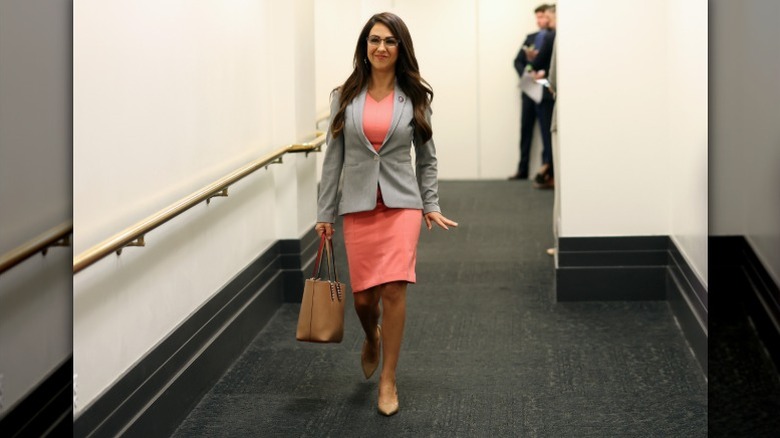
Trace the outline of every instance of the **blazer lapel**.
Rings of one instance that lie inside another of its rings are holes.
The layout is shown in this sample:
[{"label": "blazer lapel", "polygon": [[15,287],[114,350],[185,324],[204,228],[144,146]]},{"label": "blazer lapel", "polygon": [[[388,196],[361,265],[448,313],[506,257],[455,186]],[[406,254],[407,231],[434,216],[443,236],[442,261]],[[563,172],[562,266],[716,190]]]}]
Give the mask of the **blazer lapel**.
[{"label": "blazer lapel", "polygon": [[364,109],[367,92],[367,88],[364,88],[358,96],[353,101],[351,106],[352,108],[352,119],[355,131],[359,133],[359,137],[363,142],[365,147],[367,147],[372,153],[376,154],[376,152],[371,144],[368,140],[363,130],[363,119]]},{"label": "blazer lapel", "polygon": [[391,137],[399,122],[403,113],[405,106],[408,104],[409,100],[396,81],[394,92],[393,113],[391,124],[383,143],[383,147]]}]

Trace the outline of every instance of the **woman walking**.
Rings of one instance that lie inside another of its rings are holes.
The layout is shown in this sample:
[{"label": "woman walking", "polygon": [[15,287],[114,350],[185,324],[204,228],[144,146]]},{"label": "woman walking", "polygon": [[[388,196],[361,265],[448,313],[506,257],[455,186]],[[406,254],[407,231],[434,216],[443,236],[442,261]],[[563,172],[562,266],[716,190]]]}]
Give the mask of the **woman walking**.
[{"label": "woman walking", "polygon": [[[343,215],[344,236],[356,312],[366,335],[361,354],[361,364],[365,378],[370,378],[378,368],[380,355],[384,356],[379,385],[378,412],[387,416],[395,414],[399,408],[396,380],[396,370],[403,336],[407,284],[415,282],[416,250],[423,217],[429,230],[435,224],[446,230],[458,224],[442,215],[438,202],[437,162],[430,120],[433,93],[428,83],[421,78],[410,34],[404,22],[396,15],[384,12],[371,17],[361,31],[354,56],[352,74],[331,94],[331,115],[318,202],[317,232],[332,239],[337,214]],[[416,173],[411,160],[411,147],[415,147]]]}]

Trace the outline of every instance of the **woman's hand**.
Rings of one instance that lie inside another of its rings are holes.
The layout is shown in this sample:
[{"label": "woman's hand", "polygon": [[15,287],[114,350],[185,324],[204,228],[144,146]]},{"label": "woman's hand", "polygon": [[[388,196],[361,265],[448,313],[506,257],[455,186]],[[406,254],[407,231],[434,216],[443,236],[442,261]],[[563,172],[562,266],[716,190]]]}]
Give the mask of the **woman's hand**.
[{"label": "woman's hand", "polygon": [[424,215],[427,227],[430,231],[432,228],[432,223],[435,223],[442,228],[446,230],[449,230],[448,226],[457,227],[458,225],[457,223],[445,217],[439,212],[431,212]]},{"label": "woman's hand", "polygon": [[319,237],[321,238],[324,233],[328,239],[332,239],[332,236],[334,232],[333,223],[318,222],[315,226],[315,230],[317,231]]}]

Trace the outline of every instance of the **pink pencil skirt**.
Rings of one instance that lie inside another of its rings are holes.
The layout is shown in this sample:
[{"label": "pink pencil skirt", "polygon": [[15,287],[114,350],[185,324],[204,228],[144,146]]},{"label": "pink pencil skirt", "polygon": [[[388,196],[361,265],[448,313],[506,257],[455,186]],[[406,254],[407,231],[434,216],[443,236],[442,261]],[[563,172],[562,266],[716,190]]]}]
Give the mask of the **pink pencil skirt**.
[{"label": "pink pencil skirt", "polygon": [[416,281],[415,269],[417,248],[422,222],[422,211],[415,209],[401,209],[389,208],[378,199],[376,208],[370,211],[347,214],[343,220],[345,244],[353,294],[381,284],[396,281],[405,281],[411,283]]}]

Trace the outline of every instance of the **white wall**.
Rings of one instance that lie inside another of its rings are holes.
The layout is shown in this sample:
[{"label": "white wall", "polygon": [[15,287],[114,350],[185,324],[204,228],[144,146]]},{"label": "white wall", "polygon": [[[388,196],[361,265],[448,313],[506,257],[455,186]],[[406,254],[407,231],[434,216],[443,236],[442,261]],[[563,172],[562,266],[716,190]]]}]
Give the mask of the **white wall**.
[{"label": "white wall", "polygon": [[708,272],[707,242],[708,236],[708,18],[708,0],[667,0],[668,29],[667,36],[668,59],[666,63],[668,82],[668,109],[667,121],[669,125],[668,150],[670,211],[671,216],[670,235],[703,284],[707,286]]},{"label": "white wall", "polygon": [[[479,177],[485,179],[502,179],[516,172],[519,159],[520,103],[519,78],[512,64],[527,34],[537,31],[534,9],[544,1],[510,1],[478,0],[477,5],[477,65],[478,87],[477,91],[478,111]],[[530,153],[529,168],[532,175],[541,164],[542,145],[540,125],[536,122]]]},{"label": "white wall", "polygon": [[[520,101],[519,81],[513,66],[513,61],[526,35],[537,30],[533,10],[542,2],[527,0],[428,0],[423,2],[408,0],[317,0],[315,20],[316,33],[317,107],[319,111],[328,111],[328,93],[344,81],[351,71],[353,57],[358,35],[364,24],[374,13],[389,11],[398,14],[410,29],[422,75],[434,88],[433,115],[432,121],[439,162],[439,176],[443,179],[503,179],[515,172],[519,159],[519,135]],[[541,142],[537,126],[531,153],[531,172],[540,165]]]},{"label": "white wall", "polygon": [[[144,1],[131,2],[87,0],[74,5],[74,218],[76,254],[244,164],[286,144],[303,139],[314,130],[313,0],[236,2]],[[315,183],[315,156],[285,156],[284,163],[256,173],[230,187],[230,196],[197,206],[146,236],[147,247],[125,249],[121,257],[110,256],[74,276],[74,365],[79,387],[78,413],[227,282],[278,239],[298,238],[314,225]]]},{"label": "white wall", "polygon": [[558,49],[559,81],[558,112],[561,170],[557,180],[561,194],[561,237],[598,236],[671,235],[705,286],[707,282],[707,168],[707,4],[702,0],[651,2],[612,0],[560,0],[558,4]]},{"label": "white wall", "polygon": [[664,235],[669,233],[669,163],[667,88],[668,83],[663,63],[666,58],[666,6],[664,2],[629,2],[618,0],[595,0],[583,1],[561,0],[558,9],[557,53],[559,92],[557,101],[561,163],[560,182],[562,208],[561,236]]},{"label": "white wall", "polygon": [[[397,12],[407,24],[413,37],[421,73],[434,87],[433,125],[439,163],[439,177],[443,179],[475,179],[479,177],[479,162],[481,145],[479,141],[479,117],[477,47],[477,9],[475,0],[431,0],[423,2],[412,0],[396,0]],[[511,67],[513,57],[508,57],[507,64]],[[507,92],[512,93],[511,87]]]},{"label": "white wall", "polygon": [[780,87],[776,86],[780,73],[780,31],[776,24],[780,11],[780,2],[750,0],[739,2],[718,0],[711,3],[713,39],[711,70],[713,80],[712,91],[712,147],[710,155],[711,177],[711,232],[715,235],[744,235],[776,283],[780,284],[780,188],[780,125],[778,117],[780,113]]},{"label": "white wall", "polygon": [[[71,155],[70,132],[71,96],[70,77],[71,1],[3,1],[0,6],[0,254],[4,254],[44,232],[65,222],[71,215]],[[0,418],[72,353],[71,326],[71,248],[52,248],[45,257],[38,254],[0,276],[0,404]]]}]

